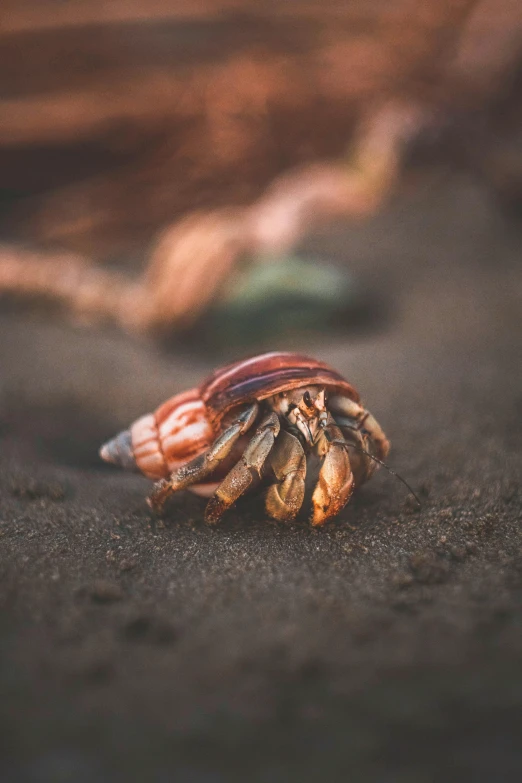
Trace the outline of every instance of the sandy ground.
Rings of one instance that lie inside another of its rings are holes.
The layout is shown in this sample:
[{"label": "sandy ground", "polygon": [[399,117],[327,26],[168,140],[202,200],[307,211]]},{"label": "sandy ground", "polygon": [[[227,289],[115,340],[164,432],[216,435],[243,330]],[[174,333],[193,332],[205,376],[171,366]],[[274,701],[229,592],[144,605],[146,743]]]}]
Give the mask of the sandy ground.
[{"label": "sandy ground", "polygon": [[315,239],[309,247],[345,262],[391,302],[390,316],[380,329],[363,334],[272,342],[273,346],[303,349],[330,361],[354,382],[394,443],[390,461],[423,495],[423,509],[417,512],[399,483],[381,472],[348,506],[336,523],[316,532],[301,524],[283,527],[267,522],[258,500],[244,501],[217,530],[202,524],[203,502],[189,494],[174,498],[165,521],[154,521],[144,503],[147,481],[103,467],[95,456],[100,442],[167,396],[197,381],[212,365],[208,356],[171,352],[109,332],[76,328],[44,314],[7,306],[0,312],[0,743],[4,781],[26,783],[130,781],[217,783],[224,781],[375,781],[408,783],[518,781],[522,778],[522,590],[520,452],[522,405],[520,229],[501,214],[480,189],[465,179],[435,183],[391,205],[377,220]]}]

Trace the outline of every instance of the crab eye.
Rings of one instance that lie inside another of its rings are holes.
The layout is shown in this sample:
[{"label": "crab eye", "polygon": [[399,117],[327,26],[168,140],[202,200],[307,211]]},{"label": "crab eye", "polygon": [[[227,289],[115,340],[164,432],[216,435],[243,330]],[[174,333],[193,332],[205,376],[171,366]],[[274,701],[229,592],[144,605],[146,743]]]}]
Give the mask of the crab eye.
[{"label": "crab eye", "polygon": [[305,405],[309,408],[313,408],[313,405],[310,394],[308,390],[306,390],[303,396],[303,401]]}]

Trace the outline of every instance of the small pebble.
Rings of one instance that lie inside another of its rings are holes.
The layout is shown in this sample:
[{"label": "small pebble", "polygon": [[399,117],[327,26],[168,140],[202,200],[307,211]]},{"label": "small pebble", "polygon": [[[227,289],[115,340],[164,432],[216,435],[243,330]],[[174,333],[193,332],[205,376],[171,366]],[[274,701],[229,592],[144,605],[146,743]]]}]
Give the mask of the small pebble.
[{"label": "small pebble", "polygon": [[18,481],[14,480],[11,484],[11,492],[13,496],[26,500],[34,500],[43,498],[47,498],[52,501],[58,502],[65,499],[65,489],[60,483],[48,483],[32,479],[28,479],[23,481]]},{"label": "small pebble", "polygon": [[137,564],[136,560],[132,558],[125,558],[127,559],[122,559],[119,565],[120,572],[121,571],[129,571],[135,568]]},{"label": "small pebble", "polygon": [[96,580],[90,589],[90,595],[93,601],[100,603],[109,603],[121,600],[123,599],[124,595],[122,588],[116,583],[108,580]]}]

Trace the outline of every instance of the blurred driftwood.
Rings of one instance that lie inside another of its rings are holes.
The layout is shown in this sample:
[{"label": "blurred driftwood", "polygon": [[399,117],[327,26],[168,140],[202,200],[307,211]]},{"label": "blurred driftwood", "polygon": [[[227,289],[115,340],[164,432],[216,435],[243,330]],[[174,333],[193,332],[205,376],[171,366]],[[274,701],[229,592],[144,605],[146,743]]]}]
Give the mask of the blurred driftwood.
[{"label": "blurred driftwood", "polygon": [[[375,210],[397,180],[407,144],[426,128],[440,133],[449,119],[474,126],[478,115],[488,117],[510,90],[522,53],[522,5],[516,0],[386,0],[289,4],[264,0],[201,0],[197,2],[77,1],[73,4],[47,0],[8,1],[0,12],[0,159],[4,173],[4,225],[14,238],[46,249],[42,255],[7,248],[0,253],[0,290],[57,298],[84,318],[111,317],[126,327],[140,330],[166,328],[194,319],[215,294],[240,257],[256,251],[285,249],[315,222],[341,215],[359,216]],[[135,280],[91,265],[87,259],[142,252],[159,232],[144,273]]]}]

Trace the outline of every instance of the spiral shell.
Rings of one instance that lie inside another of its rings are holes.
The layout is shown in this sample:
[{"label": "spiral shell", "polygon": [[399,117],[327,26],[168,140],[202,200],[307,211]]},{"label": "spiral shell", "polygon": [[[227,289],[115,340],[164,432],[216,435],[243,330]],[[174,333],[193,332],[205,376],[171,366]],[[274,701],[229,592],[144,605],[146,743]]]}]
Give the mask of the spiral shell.
[{"label": "spiral shell", "polygon": [[129,429],[121,433],[102,447],[100,454],[103,460],[125,467],[137,469],[150,479],[157,480],[169,476],[171,472],[206,449],[215,438],[215,434],[206,417],[206,408],[195,388],[169,399],[155,411],[144,416],[133,423]]},{"label": "spiral shell", "polygon": [[127,469],[136,469],[152,480],[167,478],[173,471],[205,450],[213,443],[221,430],[224,417],[235,408],[255,400],[262,400],[280,392],[311,384],[324,386],[332,393],[342,394],[358,403],[358,392],[338,373],[323,362],[297,354],[285,352],[272,352],[233,363],[216,371],[197,388],[174,396],[161,405],[157,410],[138,419],[126,430],[104,445],[100,451],[102,459]]},{"label": "spiral shell", "polygon": [[228,365],[216,371],[199,386],[199,394],[207,409],[207,415],[214,428],[218,428],[224,416],[235,406],[254,400],[260,401],[280,392],[309,385],[322,385],[330,392],[344,395],[357,402],[361,400],[355,388],[327,364],[303,355],[287,352],[271,352]]}]

